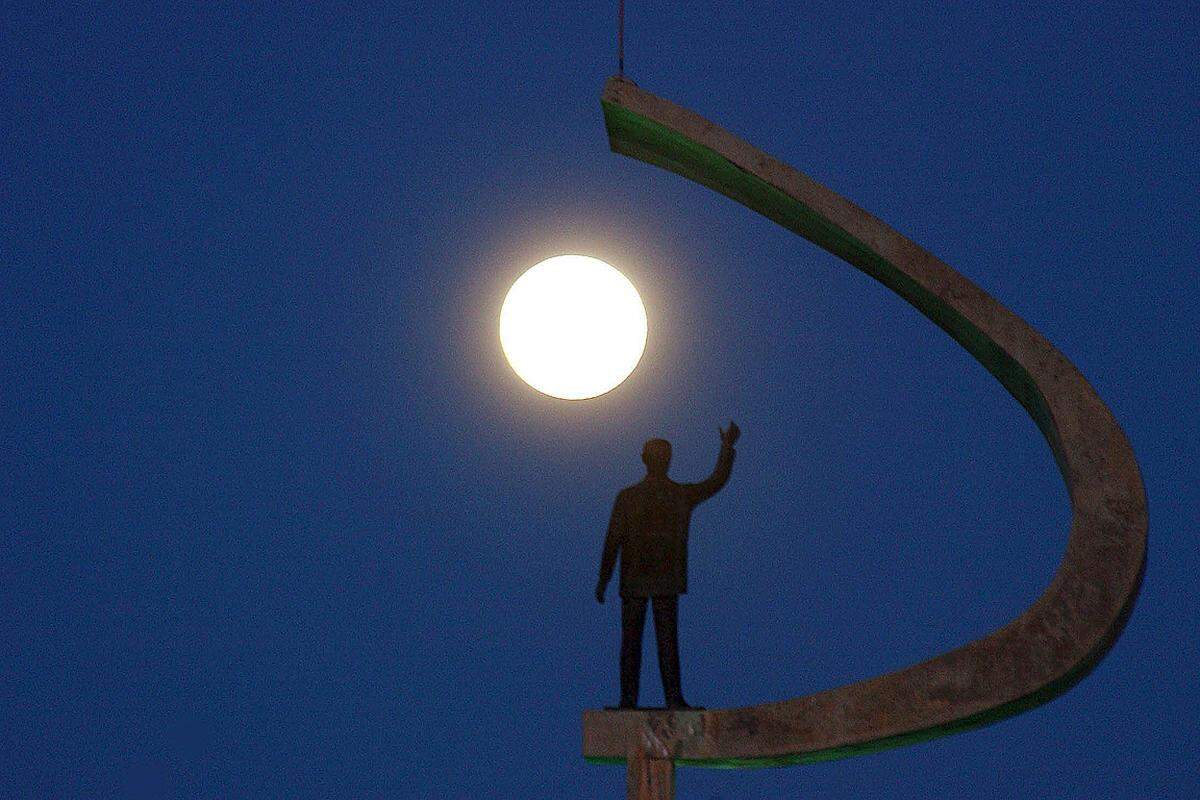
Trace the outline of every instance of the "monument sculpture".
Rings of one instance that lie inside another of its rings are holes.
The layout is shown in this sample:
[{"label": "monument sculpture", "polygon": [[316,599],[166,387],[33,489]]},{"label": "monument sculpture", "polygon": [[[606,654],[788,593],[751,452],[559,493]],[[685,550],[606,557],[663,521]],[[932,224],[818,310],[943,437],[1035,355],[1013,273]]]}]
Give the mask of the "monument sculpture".
[{"label": "monument sculpture", "polygon": [[776,766],[826,760],[904,745],[993,723],[1054,699],[1085,677],[1113,646],[1132,610],[1144,572],[1148,523],[1145,492],[1134,453],[1113,415],[1075,366],[1028,323],[939,259],[858,206],[695,113],[645,91],[619,74],[606,84],[601,101],[612,150],[672,171],[725,195],[839,257],[882,283],[934,322],[986,367],[1027,411],[1050,446],[1068,490],[1072,520],[1062,563],[1043,595],[1020,616],[985,637],[896,672],[798,698],[727,709],[597,709],[583,712],[583,755],[590,761],[627,763],[628,798],[660,800],[674,796],[675,764],[717,767]]},{"label": "monument sculpture", "polygon": [[648,601],[652,601],[659,665],[667,709],[676,710],[693,709],[683,699],[678,644],[678,596],[687,592],[687,561],[690,520],[695,507],[718,492],[728,481],[735,455],[734,446],[741,433],[734,422],[720,432],[721,444],[717,463],[710,477],[698,483],[678,484],[667,476],[672,453],[670,443],[660,438],[646,441],[641,455],[647,471],[644,480],[621,491],[615,502],[604,543],[596,594],[597,602],[604,603],[605,590],[619,557],[622,631],[620,658],[620,709],[636,709],[639,693],[643,631]]}]

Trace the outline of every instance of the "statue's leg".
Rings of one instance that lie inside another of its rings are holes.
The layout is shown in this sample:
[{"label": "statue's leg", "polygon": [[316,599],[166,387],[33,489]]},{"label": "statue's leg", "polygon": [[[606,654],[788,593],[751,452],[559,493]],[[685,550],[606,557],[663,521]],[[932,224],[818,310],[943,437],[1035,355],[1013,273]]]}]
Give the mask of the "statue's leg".
[{"label": "statue's leg", "polygon": [[647,597],[622,597],[622,636],[620,660],[621,707],[636,707],[639,695],[642,648],[642,639],[646,614]]},{"label": "statue's leg", "polygon": [[659,666],[667,708],[686,707],[681,690],[681,674],[678,644],[678,595],[664,595],[653,597],[653,610]]}]

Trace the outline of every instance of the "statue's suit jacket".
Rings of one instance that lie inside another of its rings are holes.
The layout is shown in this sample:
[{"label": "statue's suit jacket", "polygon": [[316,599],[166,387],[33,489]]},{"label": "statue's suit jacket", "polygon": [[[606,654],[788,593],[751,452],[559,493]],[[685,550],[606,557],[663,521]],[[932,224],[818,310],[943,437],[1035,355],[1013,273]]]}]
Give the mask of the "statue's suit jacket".
[{"label": "statue's suit jacket", "polygon": [[601,583],[607,584],[620,554],[620,596],[625,597],[645,597],[682,594],[687,592],[687,549],[691,514],[694,507],[720,490],[729,478],[735,453],[732,447],[723,444],[713,474],[700,483],[679,484],[666,477],[648,476],[639,483],[624,489],[617,495],[605,540],[601,564]]}]

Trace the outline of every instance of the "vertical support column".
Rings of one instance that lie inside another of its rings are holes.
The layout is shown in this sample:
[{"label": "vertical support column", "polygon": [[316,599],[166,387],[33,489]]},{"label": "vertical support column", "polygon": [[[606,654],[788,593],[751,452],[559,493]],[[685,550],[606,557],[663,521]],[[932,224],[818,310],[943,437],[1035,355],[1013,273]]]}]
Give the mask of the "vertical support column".
[{"label": "vertical support column", "polygon": [[675,800],[675,767],[673,759],[653,757],[644,747],[635,746],[630,749],[627,759],[627,800]]}]

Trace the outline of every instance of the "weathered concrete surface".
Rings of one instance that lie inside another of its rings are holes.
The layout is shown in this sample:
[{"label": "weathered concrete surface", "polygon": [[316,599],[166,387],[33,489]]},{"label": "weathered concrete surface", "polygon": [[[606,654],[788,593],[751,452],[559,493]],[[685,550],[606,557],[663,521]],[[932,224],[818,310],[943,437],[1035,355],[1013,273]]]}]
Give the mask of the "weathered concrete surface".
[{"label": "weathered concrete surface", "polygon": [[1064,559],[1046,592],[1016,620],[977,641],[900,671],[804,697],[742,708],[675,713],[663,711],[584,711],[583,754],[596,761],[624,761],[631,747],[650,747],[679,763],[713,766],[766,766],[828,759],[910,743],[987,724],[1046,702],[1078,682],[1110,649],[1132,609],[1144,567],[1148,523],[1145,493],[1133,452],[1113,416],[1078,370],[1031,326],[940,260],[846,199],[690,111],[615,77],[608,82],[601,98],[613,150],[677,172],[730,197],[826,249],[882,282],[938,324],[986,366],[1030,413],[1052,448],[1069,492],[1073,515]]},{"label": "weathered concrete surface", "polygon": [[675,764],[671,759],[653,757],[643,749],[635,748],[629,754],[627,765],[627,800],[672,800],[675,796]]}]

